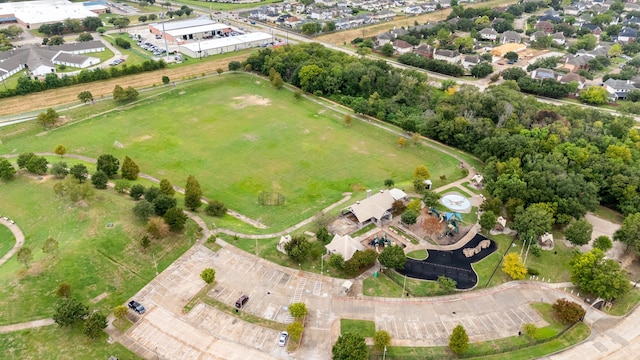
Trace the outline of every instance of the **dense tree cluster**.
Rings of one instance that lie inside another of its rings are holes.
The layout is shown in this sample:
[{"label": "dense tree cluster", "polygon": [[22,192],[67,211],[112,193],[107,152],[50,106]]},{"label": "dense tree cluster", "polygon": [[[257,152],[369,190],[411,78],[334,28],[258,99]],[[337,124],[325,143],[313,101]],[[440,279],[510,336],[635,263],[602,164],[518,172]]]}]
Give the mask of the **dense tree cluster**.
[{"label": "dense tree cluster", "polygon": [[[463,85],[445,94],[427,85],[425,76],[419,72],[394,69],[382,61],[355,58],[329,50],[318,44],[312,43],[261,50],[252,54],[244,65],[267,76],[272,67],[287,81],[308,91],[323,95],[352,108],[359,113],[370,115],[399,126],[404,130],[418,133],[476,155],[487,164],[484,174],[488,189],[499,204],[491,209],[496,215],[501,215],[504,207],[511,218],[534,203],[547,203],[556,224],[568,224],[572,218],[579,218],[600,203],[628,214],[640,211],[640,170],[637,151],[640,137],[632,119],[577,106],[558,107],[540,102],[521,93],[519,84],[534,79],[508,81],[480,92],[476,87]],[[567,93],[566,84],[557,90]]]},{"label": "dense tree cluster", "polygon": [[48,36],[57,35],[62,35],[68,33],[76,33],[85,31],[92,32],[103,25],[102,21],[97,17],[87,17],[82,20],[69,18],[64,21],[41,25],[38,29],[39,32]]}]

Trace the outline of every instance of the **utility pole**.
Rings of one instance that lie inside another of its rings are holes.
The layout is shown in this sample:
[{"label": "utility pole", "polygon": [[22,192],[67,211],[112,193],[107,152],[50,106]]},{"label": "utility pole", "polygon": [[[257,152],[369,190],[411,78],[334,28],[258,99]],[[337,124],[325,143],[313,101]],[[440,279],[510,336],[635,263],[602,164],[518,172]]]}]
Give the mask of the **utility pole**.
[{"label": "utility pole", "polygon": [[162,21],[161,22],[162,26],[163,36],[165,44],[166,58],[167,64],[169,61],[169,57],[168,44],[166,36],[164,21],[165,17],[165,14],[161,13],[159,15]]}]

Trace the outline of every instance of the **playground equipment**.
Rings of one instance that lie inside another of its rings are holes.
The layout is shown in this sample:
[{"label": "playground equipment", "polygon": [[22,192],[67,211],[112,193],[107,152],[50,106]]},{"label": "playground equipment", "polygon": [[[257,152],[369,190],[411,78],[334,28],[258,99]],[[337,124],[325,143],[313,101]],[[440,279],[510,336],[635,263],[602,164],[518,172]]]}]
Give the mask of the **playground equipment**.
[{"label": "playground equipment", "polygon": [[440,237],[448,236],[452,236],[454,232],[457,234],[459,233],[459,223],[463,222],[462,218],[460,214],[455,212],[446,212],[443,216],[446,221],[447,226],[444,232]]},{"label": "playground equipment", "polygon": [[443,214],[442,214],[434,207],[430,207],[429,210],[429,214],[433,215],[439,218],[441,223],[444,219]]},{"label": "playground equipment", "polygon": [[383,233],[382,237],[378,238],[378,235],[375,235],[374,237],[369,243],[370,246],[374,246],[376,247],[380,245],[387,246],[391,245],[392,241],[391,240],[387,235],[386,233]]}]

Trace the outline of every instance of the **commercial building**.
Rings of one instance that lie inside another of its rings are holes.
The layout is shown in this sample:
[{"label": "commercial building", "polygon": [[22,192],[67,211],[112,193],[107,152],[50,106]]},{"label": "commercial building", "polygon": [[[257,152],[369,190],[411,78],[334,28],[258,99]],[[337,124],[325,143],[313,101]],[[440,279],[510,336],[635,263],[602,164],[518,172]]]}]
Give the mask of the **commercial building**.
[{"label": "commercial building", "polygon": [[62,22],[67,19],[83,19],[87,17],[94,17],[107,11],[108,6],[98,1],[87,4],[81,3],[73,3],[67,0],[40,0],[38,1],[10,2],[4,3],[0,3],[0,23],[18,23],[28,28],[35,28],[45,23]]},{"label": "commercial building", "polygon": [[231,26],[217,22],[206,17],[179,21],[169,21],[149,24],[149,28],[150,32],[158,36],[166,36],[167,41],[173,44],[183,44],[190,40],[205,39],[209,39],[217,37],[230,36],[235,32]]},{"label": "commercial building", "polygon": [[266,46],[274,42],[273,36],[269,34],[260,32],[254,32],[241,35],[217,38],[213,39],[187,43],[180,45],[178,49],[182,53],[193,58],[197,58],[237,51],[255,47]]}]

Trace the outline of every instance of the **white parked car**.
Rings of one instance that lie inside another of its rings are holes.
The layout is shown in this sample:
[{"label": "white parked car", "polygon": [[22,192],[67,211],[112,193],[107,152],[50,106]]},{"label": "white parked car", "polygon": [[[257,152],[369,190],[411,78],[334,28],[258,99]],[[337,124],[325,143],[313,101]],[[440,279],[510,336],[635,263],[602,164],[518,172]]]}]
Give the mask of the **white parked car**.
[{"label": "white parked car", "polygon": [[279,346],[284,347],[286,344],[289,336],[288,332],[284,331],[280,333],[280,334],[278,342]]}]

